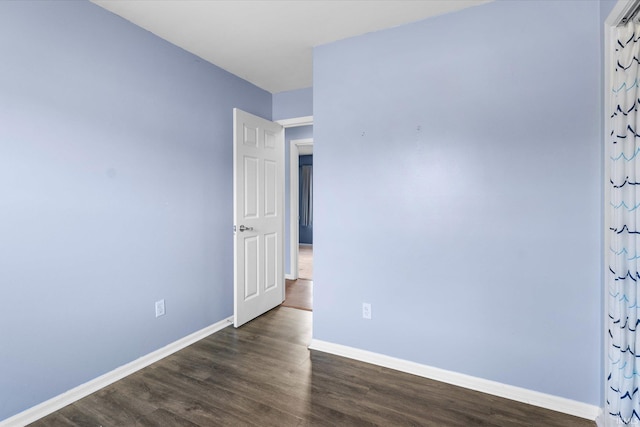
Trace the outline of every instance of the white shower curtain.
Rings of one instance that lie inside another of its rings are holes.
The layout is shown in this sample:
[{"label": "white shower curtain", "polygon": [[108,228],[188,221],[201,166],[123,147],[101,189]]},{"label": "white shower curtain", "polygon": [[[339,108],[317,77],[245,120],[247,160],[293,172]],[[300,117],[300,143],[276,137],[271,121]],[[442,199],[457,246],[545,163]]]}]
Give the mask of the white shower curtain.
[{"label": "white shower curtain", "polygon": [[616,29],[615,38],[614,67],[611,71],[611,106],[609,127],[610,133],[605,142],[608,146],[606,151],[609,164],[609,182],[607,192],[609,213],[606,228],[608,247],[606,253],[607,268],[605,285],[607,291],[606,336],[606,383],[604,421],[605,426],[640,425],[640,336],[637,331],[640,324],[638,306],[638,284],[640,280],[638,269],[640,254],[637,249],[640,236],[640,196],[640,117],[638,113],[639,94],[640,25],[633,22]]}]

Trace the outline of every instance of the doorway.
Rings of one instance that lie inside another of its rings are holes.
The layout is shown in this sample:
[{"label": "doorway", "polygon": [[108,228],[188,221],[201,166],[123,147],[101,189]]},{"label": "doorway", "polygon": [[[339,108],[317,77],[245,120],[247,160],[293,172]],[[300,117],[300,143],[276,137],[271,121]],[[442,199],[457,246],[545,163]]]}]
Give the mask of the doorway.
[{"label": "doorway", "polygon": [[293,280],[299,279],[300,268],[299,264],[300,254],[300,234],[301,229],[300,224],[300,205],[301,193],[299,189],[301,181],[300,176],[300,162],[301,156],[313,155],[313,138],[290,140],[289,179],[290,185],[289,198],[290,212],[289,216],[290,268],[290,274],[287,278]]},{"label": "doorway", "polygon": [[290,249],[289,270],[287,277],[285,290],[286,298],[282,305],[312,311],[313,281],[313,183],[312,165],[313,143],[312,137],[302,139],[292,139],[289,144],[289,204],[290,208],[289,217],[289,245]]},{"label": "doorway", "polygon": [[298,217],[298,279],[313,280],[313,144],[307,145],[298,145],[299,156],[298,159]]}]

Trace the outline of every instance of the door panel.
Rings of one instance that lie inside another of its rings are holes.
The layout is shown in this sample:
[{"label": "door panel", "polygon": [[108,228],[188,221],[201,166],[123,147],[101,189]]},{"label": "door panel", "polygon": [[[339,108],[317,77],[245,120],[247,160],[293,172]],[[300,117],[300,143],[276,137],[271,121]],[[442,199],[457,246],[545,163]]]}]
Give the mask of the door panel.
[{"label": "door panel", "polygon": [[278,255],[277,253],[278,237],[276,233],[265,235],[265,290],[270,291],[277,288],[278,282],[277,278],[278,270]]},{"label": "door panel", "polygon": [[277,189],[277,162],[267,160],[264,164],[265,168],[265,175],[264,179],[265,185],[265,206],[264,217],[277,217],[277,211],[278,198]]},{"label": "door panel", "polygon": [[259,195],[258,188],[259,182],[258,177],[259,159],[245,156],[244,161],[244,197],[245,201],[244,208],[244,219],[253,219],[258,218],[258,213]]},{"label": "door panel", "polygon": [[281,126],[234,108],[234,290],[234,325],[237,327],[258,316],[280,304],[284,299],[284,244],[284,131]]},{"label": "door panel", "polygon": [[243,238],[244,244],[244,260],[245,264],[244,269],[244,293],[243,298],[245,301],[257,295],[258,294],[259,280],[258,274],[259,268],[259,245],[258,238],[254,236]]}]

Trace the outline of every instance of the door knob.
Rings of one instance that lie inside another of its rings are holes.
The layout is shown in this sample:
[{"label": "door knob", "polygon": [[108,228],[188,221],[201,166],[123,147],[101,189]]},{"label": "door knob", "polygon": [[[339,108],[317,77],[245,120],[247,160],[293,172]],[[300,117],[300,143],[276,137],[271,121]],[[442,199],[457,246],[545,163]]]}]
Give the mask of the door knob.
[{"label": "door knob", "polygon": [[253,227],[247,227],[243,225],[240,225],[239,227],[239,231],[241,232],[248,231],[252,231],[253,229]]}]

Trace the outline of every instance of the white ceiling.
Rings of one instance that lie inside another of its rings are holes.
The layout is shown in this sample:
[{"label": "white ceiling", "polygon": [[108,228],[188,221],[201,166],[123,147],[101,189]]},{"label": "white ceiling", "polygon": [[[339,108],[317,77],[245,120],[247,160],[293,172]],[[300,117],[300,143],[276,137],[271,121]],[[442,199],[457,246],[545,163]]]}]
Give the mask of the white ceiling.
[{"label": "white ceiling", "polygon": [[259,0],[91,0],[96,4],[180,47],[272,93],[303,88],[312,86],[312,47],[330,42],[415,21],[487,2],[486,0]]}]

